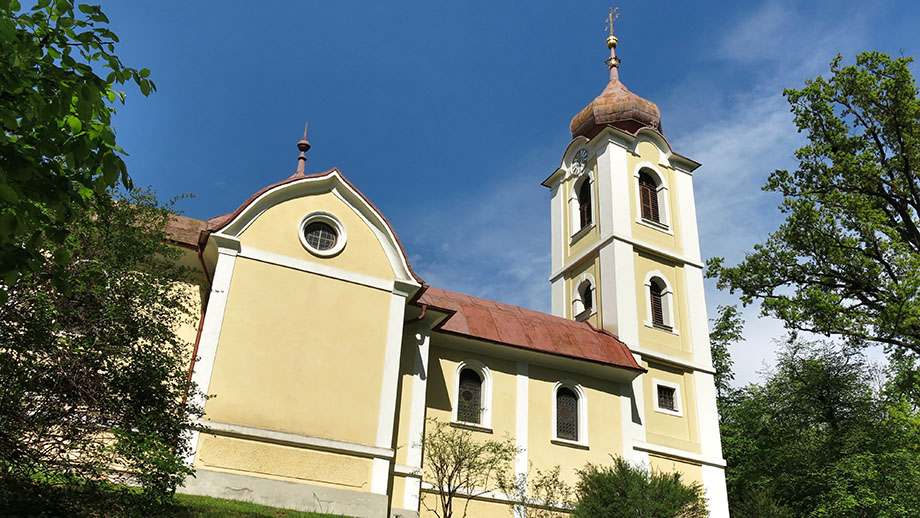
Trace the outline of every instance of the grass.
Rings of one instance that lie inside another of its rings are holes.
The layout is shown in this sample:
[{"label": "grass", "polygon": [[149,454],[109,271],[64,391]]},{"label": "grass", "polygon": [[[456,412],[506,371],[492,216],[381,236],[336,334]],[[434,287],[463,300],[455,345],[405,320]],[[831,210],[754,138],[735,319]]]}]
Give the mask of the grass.
[{"label": "grass", "polygon": [[178,510],[177,516],[184,518],[215,518],[219,517],[242,518],[336,518],[332,515],[321,514],[277,508],[259,505],[253,503],[222,499],[209,497],[177,494]]}]

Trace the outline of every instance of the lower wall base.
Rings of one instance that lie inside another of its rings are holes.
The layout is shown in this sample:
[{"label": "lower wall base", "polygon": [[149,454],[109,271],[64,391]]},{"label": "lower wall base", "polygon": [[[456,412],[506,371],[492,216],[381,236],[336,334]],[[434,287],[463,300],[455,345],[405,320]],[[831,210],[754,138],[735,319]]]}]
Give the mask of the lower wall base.
[{"label": "lower wall base", "polygon": [[412,511],[404,509],[392,509],[390,514],[390,518],[419,518],[419,512],[415,511]]},{"label": "lower wall base", "polygon": [[280,481],[235,474],[203,470],[197,470],[194,478],[188,477],[183,485],[178,489],[179,493],[207,496],[251,502],[258,504],[297,510],[348,516],[358,518],[387,518],[387,508],[388,500],[386,495],[368,493],[290,482]]}]

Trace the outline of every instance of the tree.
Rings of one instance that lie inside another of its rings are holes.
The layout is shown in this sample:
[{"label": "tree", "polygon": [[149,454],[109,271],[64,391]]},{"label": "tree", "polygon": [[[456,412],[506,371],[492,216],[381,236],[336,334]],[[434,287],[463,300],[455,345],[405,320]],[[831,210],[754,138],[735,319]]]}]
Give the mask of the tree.
[{"label": "tree", "polygon": [[865,516],[912,517],[920,507],[920,415],[899,397],[892,397],[889,387],[881,391],[875,390],[869,369],[859,349],[820,342],[813,343],[790,340],[779,353],[776,369],[762,384],[752,384],[736,392],[730,405],[722,408],[723,453],[727,462],[726,476],[732,517],[753,518],[783,516],[856,518]]},{"label": "tree", "polygon": [[710,341],[713,367],[715,371],[714,380],[717,392],[717,399],[720,405],[731,392],[731,383],[734,379],[732,368],[734,364],[729,351],[729,345],[739,342],[742,338],[744,321],[735,305],[725,306],[717,306],[719,317],[710,320],[712,327],[710,334]]},{"label": "tree", "polygon": [[[166,223],[173,215],[170,206],[161,206],[150,193],[135,192],[119,197],[99,196],[91,198],[91,208],[74,221],[66,241],[45,248],[42,263],[6,287],[10,295],[0,310],[0,509],[13,514],[90,515],[84,496],[119,488],[107,482],[126,480],[141,485],[143,501],[152,504],[168,502],[177,486],[191,470],[182,461],[188,447],[183,439],[200,411],[185,402],[190,344],[177,335],[178,325],[194,321],[190,305],[199,292],[186,283],[188,272],[178,265],[180,251],[167,242]],[[62,255],[70,259],[65,265],[53,259]]]},{"label": "tree", "polygon": [[[454,427],[437,419],[428,419],[426,432],[423,439],[424,463],[423,480],[431,484],[438,498],[437,505],[430,506],[426,499],[422,499],[423,506],[440,518],[452,518],[456,512],[460,518],[466,517],[470,500],[501,488],[500,480],[508,478],[507,473],[518,452],[511,439],[476,441],[469,430]],[[462,507],[456,505],[458,500],[462,501]]]},{"label": "tree", "polygon": [[[138,70],[124,66],[113,50],[118,38],[107,26],[109,20],[98,6],[80,4],[75,9],[72,0],[38,0],[31,9],[23,10],[18,0],[0,0],[0,47],[3,51],[0,61],[0,169],[0,280],[12,285],[19,274],[44,265],[46,243],[63,244],[72,222],[91,206],[91,197],[107,195],[106,190],[121,181],[126,187],[131,184],[111,124],[114,103],[125,101],[125,93],[116,90],[117,85],[134,82],[145,96],[156,89],[147,69]],[[0,304],[7,294],[0,289]],[[109,69],[104,78],[100,76],[101,69]]]},{"label": "tree", "polygon": [[697,483],[684,486],[679,473],[650,472],[645,466],[634,466],[621,457],[614,457],[612,466],[600,466],[589,464],[578,472],[579,480],[576,487],[577,501],[572,518],[706,518],[708,513],[702,487]]},{"label": "tree", "polygon": [[561,469],[558,464],[546,472],[529,464],[527,474],[520,474],[514,478],[504,477],[499,479],[499,486],[502,492],[509,496],[512,513],[516,516],[526,516],[526,518],[567,518],[574,507],[572,489],[561,477]]},{"label": "tree", "polygon": [[920,98],[909,68],[912,58],[895,58],[876,52],[858,54],[855,65],[842,67],[840,55],[830,63],[832,77],[809,80],[802,90],[785,90],[798,130],[807,134],[809,143],[797,151],[798,169],[792,172],[779,170],[771,174],[764,189],[781,193],[784,198],[780,208],[785,215],[784,223],[737,266],[725,267],[721,258],[710,259],[708,275],[718,278],[718,287],[739,291],[745,305],[759,299],[763,313],[780,318],[789,329],[879,343],[920,353],[920,150]]}]

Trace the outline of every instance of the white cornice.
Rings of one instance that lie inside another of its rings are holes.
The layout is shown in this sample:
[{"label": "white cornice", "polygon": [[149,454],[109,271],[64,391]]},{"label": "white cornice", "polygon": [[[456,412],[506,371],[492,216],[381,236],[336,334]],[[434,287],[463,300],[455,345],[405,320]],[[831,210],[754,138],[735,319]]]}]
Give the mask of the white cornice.
[{"label": "white cornice", "polygon": [[634,449],[651,453],[663,455],[701,464],[723,468],[727,465],[724,459],[705,456],[697,453],[670,447],[653,444],[641,441],[636,441],[632,444]]},{"label": "white cornice", "polygon": [[549,278],[550,282],[554,281],[583,260],[590,255],[594,254],[597,250],[615,240],[617,240],[628,243],[639,249],[650,252],[682,264],[686,266],[692,266],[702,269],[705,265],[684,255],[675,253],[660,247],[629,237],[617,232],[611,232],[605,237],[567,262],[562,267],[551,273]]},{"label": "white cornice", "polygon": [[239,438],[282,445],[339,453],[345,453],[367,458],[394,459],[395,453],[393,449],[345,441],[304,435],[246,426],[206,420],[196,420],[195,425],[200,433]]}]

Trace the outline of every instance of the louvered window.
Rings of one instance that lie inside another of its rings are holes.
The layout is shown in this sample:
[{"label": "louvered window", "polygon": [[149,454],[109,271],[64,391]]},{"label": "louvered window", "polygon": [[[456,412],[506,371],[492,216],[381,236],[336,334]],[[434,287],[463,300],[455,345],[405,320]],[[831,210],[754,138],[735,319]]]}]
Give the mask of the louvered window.
[{"label": "louvered window", "polygon": [[459,396],[457,417],[459,421],[464,422],[477,424],[481,424],[482,396],[482,380],[476,372],[470,369],[465,369],[460,373],[459,388]]},{"label": "louvered window", "polygon": [[583,228],[591,224],[592,218],[591,195],[591,186],[590,179],[585,179],[581,184],[578,190],[579,216],[580,216],[580,228]]},{"label": "louvered window", "polygon": [[570,389],[564,387],[558,389],[556,396],[557,434],[557,438],[567,440],[578,441],[578,399],[576,394]]},{"label": "louvered window", "polygon": [[664,318],[663,305],[663,290],[660,284],[657,280],[652,280],[649,286],[652,323],[659,326],[666,326]]},{"label": "louvered window", "polygon": [[658,399],[658,408],[664,409],[676,412],[677,408],[675,397],[676,391],[674,388],[657,385]]},{"label": "louvered window", "polygon": [[590,283],[585,283],[582,292],[582,300],[585,311],[589,312],[593,310],[593,291],[592,287]]},{"label": "louvered window", "polygon": [[642,172],[639,177],[639,186],[642,216],[643,219],[660,222],[658,196],[656,183],[649,174]]}]

